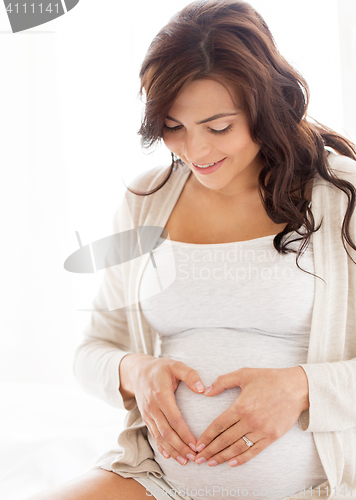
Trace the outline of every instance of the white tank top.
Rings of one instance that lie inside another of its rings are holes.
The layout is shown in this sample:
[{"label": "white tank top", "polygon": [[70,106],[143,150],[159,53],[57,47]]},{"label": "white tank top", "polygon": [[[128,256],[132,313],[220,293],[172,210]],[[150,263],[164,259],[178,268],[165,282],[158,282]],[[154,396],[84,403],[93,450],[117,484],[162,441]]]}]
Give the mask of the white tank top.
[{"label": "white tank top", "polygon": [[[173,248],[177,276],[172,284],[160,293],[140,302],[143,314],[150,325],[159,335],[161,342],[161,357],[176,359],[197,370],[206,388],[218,375],[234,371],[242,367],[263,368],[284,368],[307,362],[307,358],[314,292],[314,276],[297,268],[295,253],[280,255],[274,247],[272,235],[247,241],[215,244],[192,244],[160,239],[152,252],[162,267],[164,253]],[[249,496],[258,499],[278,500],[298,492],[304,488],[317,487],[327,479],[317,451],[312,432],[303,432],[297,422],[288,432],[245,464],[231,468],[228,462],[210,468],[205,461],[201,466],[189,461],[182,467],[172,458],[168,460],[162,457],[149,433],[148,437],[155,459],[162,469],[165,479],[179,491],[195,499]],[[231,406],[241,392],[240,387],[229,389],[212,398],[191,392],[181,381],[175,393],[177,405],[193,435],[198,439],[211,422]],[[298,262],[302,269],[314,274],[312,241]],[[140,288],[140,297],[147,297],[152,285],[148,273],[143,272]],[[289,243],[288,247],[298,249],[301,241]],[[299,235],[294,231],[287,236],[289,242]]]}]

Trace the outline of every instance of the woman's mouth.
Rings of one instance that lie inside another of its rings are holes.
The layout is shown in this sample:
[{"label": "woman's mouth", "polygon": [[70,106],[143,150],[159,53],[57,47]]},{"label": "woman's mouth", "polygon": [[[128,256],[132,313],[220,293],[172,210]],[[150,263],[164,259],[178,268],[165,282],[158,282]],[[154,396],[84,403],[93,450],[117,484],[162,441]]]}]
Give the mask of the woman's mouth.
[{"label": "woman's mouth", "polygon": [[206,167],[199,166],[193,163],[192,164],[195,170],[196,171],[201,174],[203,174],[203,175],[212,173],[219,169],[220,167],[223,163],[226,158],[223,159],[217,162],[210,166],[204,166]]}]

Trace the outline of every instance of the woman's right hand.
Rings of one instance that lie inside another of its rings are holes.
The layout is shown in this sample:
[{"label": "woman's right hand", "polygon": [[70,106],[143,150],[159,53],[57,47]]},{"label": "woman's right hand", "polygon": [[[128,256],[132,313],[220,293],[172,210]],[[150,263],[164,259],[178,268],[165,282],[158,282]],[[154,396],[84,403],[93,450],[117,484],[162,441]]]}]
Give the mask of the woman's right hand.
[{"label": "woman's right hand", "polygon": [[120,392],[128,397],[135,397],[138,408],[159,451],[166,458],[172,457],[183,466],[187,463],[187,454],[191,460],[195,455],[195,447],[197,440],[187,426],[177,406],[174,393],[180,381],[184,382],[190,390],[201,395],[205,389],[197,371],[186,365],[182,362],[167,358],[159,358],[145,354],[139,354],[131,353],[122,358],[120,365]]}]

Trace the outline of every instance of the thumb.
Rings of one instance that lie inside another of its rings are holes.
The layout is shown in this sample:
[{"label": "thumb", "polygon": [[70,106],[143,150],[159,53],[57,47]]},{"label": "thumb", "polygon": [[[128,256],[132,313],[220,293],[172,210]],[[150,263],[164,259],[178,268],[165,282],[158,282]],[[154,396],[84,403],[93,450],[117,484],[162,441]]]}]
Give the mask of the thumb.
[{"label": "thumb", "polygon": [[219,394],[223,392],[224,390],[238,386],[242,387],[242,372],[240,368],[239,370],[218,376],[215,380],[212,385],[205,390],[204,394],[208,396],[214,396]]},{"label": "thumb", "polygon": [[185,383],[189,389],[196,393],[203,393],[205,389],[204,385],[199,376],[198,372],[184,363],[179,361],[174,364],[174,372],[176,377],[185,382]]}]

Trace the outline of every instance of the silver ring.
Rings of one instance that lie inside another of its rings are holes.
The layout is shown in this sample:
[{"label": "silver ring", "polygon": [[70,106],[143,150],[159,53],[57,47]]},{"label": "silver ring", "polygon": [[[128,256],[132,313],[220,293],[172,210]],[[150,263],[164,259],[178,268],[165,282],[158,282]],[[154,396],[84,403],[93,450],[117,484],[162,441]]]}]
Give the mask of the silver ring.
[{"label": "silver ring", "polygon": [[254,444],[254,443],[250,441],[247,437],[243,436],[242,435],[242,439],[244,439],[244,440],[249,447],[253,446]]}]

